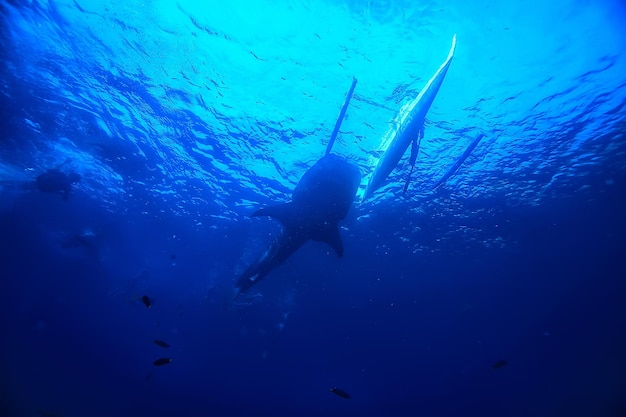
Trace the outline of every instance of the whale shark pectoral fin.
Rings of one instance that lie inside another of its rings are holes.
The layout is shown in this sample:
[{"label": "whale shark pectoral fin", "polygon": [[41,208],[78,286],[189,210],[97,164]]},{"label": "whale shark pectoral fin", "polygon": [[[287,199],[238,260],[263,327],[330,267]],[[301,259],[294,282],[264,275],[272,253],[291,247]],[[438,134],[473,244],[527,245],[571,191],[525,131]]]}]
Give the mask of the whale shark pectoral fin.
[{"label": "whale shark pectoral fin", "polygon": [[314,235],[312,239],[318,241],[324,242],[331,246],[339,257],[343,257],[343,244],[337,223],[333,224],[328,223],[327,226],[321,229]]},{"label": "whale shark pectoral fin", "polygon": [[277,220],[283,224],[283,226],[287,226],[291,221],[293,217],[293,202],[288,202],[290,203],[286,203],[268,207],[259,209],[252,214],[251,217],[256,217],[267,216]]}]

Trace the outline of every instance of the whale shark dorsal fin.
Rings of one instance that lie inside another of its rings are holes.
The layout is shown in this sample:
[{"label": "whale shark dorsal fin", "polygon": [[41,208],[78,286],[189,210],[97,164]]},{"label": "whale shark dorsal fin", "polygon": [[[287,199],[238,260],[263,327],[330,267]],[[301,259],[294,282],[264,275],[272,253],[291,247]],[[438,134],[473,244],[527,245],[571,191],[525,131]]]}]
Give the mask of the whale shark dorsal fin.
[{"label": "whale shark dorsal fin", "polygon": [[293,202],[281,204],[277,205],[259,209],[252,214],[251,217],[256,217],[267,216],[277,220],[285,227],[289,225],[293,216]]},{"label": "whale shark dorsal fin", "polygon": [[343,244],[337,223],[332,224],[328,223],[324,228],[320,229],[313,235],[312,239],[318,241],[324,242],[331,246],[339,257],[343,257]]}]

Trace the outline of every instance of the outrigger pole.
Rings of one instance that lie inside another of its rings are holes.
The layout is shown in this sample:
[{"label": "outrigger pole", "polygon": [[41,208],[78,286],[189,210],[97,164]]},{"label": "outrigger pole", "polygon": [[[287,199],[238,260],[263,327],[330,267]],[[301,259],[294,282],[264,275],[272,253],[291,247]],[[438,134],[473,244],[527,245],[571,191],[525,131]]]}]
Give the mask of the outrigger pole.
[{"label": "outrigger pole", "polygon": [[328,155],[330,153],[338,133],[343,120],[357,83],[357,78],[353,77],[352,83],[345,100],[340,112],[333,131],[326,149],[325,155]]}]

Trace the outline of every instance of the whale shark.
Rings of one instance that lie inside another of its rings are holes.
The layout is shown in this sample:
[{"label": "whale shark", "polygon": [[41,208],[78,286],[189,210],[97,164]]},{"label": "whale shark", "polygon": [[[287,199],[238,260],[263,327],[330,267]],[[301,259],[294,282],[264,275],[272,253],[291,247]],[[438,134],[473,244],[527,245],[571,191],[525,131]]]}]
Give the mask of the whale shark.
[{"label": "whale shark", "polygon": [[[422,134],[425,117],[433,102],[443,82],[454,55],[456,44],[456,35],[454,35],[449,53],[446,59],[418,95],[401,110],[390,128],[385,135],[382,142],[384,151],[383,155],[379,160],[367,184],[363,197],[363,201],[370,197],[384,182],[387,177],[396,166],[408,147],[412,143],[416,154],[417,142]],[[413,157],[411,163],[415,163]]]},{"label": "whale shark", "polygon": [[325,242],[330,245],[339,257],[343,257],[343,245],[338,225],[346,216],[355,198],[361,179],[359,168],[342,157],[328,153],[312,166],[302,177],[296,186],[290,202],[259,209],[251,215],[252,217],[267,216],[279,221],[282,226],[282,230],[261,255],[238,277],[235,287],[235,298],[242,292],[246,291],[281,264],[309,240]]}]

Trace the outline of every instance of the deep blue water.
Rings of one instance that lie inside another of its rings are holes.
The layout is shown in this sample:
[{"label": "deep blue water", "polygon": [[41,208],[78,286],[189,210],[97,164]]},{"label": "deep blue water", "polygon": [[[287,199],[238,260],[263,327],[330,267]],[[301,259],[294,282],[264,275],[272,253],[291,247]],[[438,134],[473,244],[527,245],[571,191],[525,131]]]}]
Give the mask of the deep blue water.
[{"label": "deep blue water", "polygon": [[[0,5],[0,237],[0,416],[432,416],[626,416],[626,24],[626,5],[620,0],[406,1],[227,1],[1,0]],[[256,285],[246,301],[226,306],[237,275],[260,254],[281,227],[275,220],[249,217],[258,208],[287,201],[301,176],[322,156],[353,76],[359,80],[333,151],[359,166],[363,179],[356,199],[341,229],[346,254],[340,260],[325,243],[308,243]],[[401,193],[409,170],[409,151],[372,199],[360,201],[366,182],[382,153],[380,144],[394,117],[420,90],[445,58],[453,35],[457,34],[457,53],[425,122],[425,134],[407,193]],[[30,187],[37,176],[54,167],[82,175],[67,199]],[[478,134],[486,135],[452,178],[434,192],[432,188]],[[328,391],[332,386],[350,393],[348,401]],[[156,368],[153,360],[170,356],[173,362]],[[153,338],[168,342],[169,350],[153,344]],[[153,300],[150,310],[140,300],[144,294]]]}]

